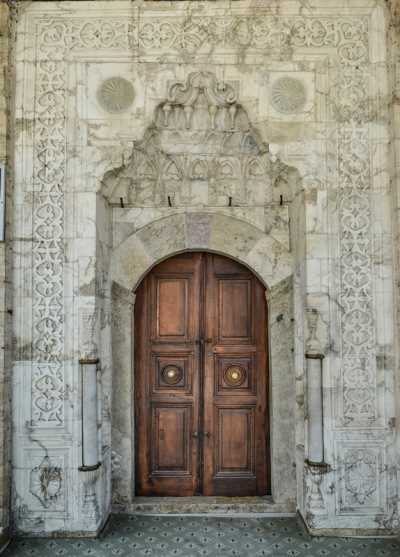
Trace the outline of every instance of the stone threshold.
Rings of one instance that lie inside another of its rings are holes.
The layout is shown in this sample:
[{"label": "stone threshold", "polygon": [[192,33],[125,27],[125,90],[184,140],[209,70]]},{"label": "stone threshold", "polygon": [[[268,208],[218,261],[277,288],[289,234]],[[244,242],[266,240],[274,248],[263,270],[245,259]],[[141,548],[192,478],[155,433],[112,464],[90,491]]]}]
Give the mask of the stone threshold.
[{"label": "stone threshold", "polygon": [[296,512],[295,503],[293,502],[278,503],[273,501],[271,497],[217,497],[197,496],[195,497],[135,497],[130,505],[124,506],[115,506],[112,512],[118,512],[134,514],[153,515],[194,515],[231,516],[255,516],[288,517],[295,516]]}]

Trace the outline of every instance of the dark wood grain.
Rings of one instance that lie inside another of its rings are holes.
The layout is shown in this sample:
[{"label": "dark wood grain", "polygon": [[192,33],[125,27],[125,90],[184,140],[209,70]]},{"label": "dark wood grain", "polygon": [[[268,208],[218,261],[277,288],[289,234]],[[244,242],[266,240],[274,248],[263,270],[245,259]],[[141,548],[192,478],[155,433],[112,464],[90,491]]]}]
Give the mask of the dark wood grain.
[{"label": "dark wood grain", "polygon": [[[199,447],[200,439],[192,436],[199,428],[199,375],[198,370],[199,346],[196,342],[200,334],[200,300],[202,261],[200,254],[184,254],[165,261],[154,268],[144,279],[136,292],[135,315],[135,371],[136,493],[140,495],[161,495],[190,496],[198,491]],[[180,371],[178,375],[169,382],[168,373],[171,369]]]},{"label": "dark wood grain", "polygon": [[269,425],[268,421],[267,318],[264,287],[248,269],[230,259],[212,254],[190,253],[176,256],[161,263],[150,272],[138,288],[135,309],[135,420],[136,442],[136,494],[141,495],[189,496],[197,494],[235,496],[263,495],[269,492]]},{"label": "dark wood grain", "polygon": [[[269,492],[269,468],[267,394],[267,323],[265,289],[254,275],[243,266],[227,258],[211,254],[207,256],[206,292],[205,306],[206,326],[205,335],[209,340],[205,353],[204,428],[210,435],[205,438],[203,493],[207,495],[263,495]],[[234,378],[242,374],[242,380],[235,384]],[[232,382],[228,381],[230,368],[232,372]]]}]

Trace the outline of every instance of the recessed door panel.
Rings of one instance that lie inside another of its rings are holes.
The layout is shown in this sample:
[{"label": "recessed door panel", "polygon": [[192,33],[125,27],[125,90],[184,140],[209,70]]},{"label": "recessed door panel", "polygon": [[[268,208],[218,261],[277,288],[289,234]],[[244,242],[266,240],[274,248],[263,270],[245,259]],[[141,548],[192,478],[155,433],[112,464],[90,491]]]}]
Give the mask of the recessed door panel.
[{"label": "recessed door panel", "polygon": [[236,354],[214,354],[215,396],[225,396],[229,397],[236,396],[256,395],[257,390],[256,353],[244,353],[239,352]]},{"label": "recessed door panel", "polygon": [[176,495],[189,496],[198,492],[200,454],[199,441],[193,435],[199,424],[199,346],[196,342],[200,334],[200,299],[202,263],[199,254],[183,254],[163,262],[153,269],[141,284],[136,293],[135,312],[135,410],[136,444],[136,495]]},{"label": "recessed door panel", "polygon": [[252,281],[249,279],[243,279],[227,278],[225,279],[218,279],[219,310],[218,313],[218,339],[220,343],[250,343],[252,339]]},{"label": "recessed door panel", "polygon": [[227,474],[243,475],[253,477],[255,476],[255,469],[254,464],[255,460],[254,429],[254,407],[216,407],[216,419],[218,430],[218,436],[215,443],[216,460],[217,464],[216,471],[216,476],[223,476]]},{"label": "recessed door panel", "polygon": [[194,369],[197,360],[195,352],[190,350],[181,350],[173,351],[170,349],[162,349],[152,351],[152,360],[151,364],[153,375],[151,390],[154,395],[161,394],[185,394],[190,395],[192,392]]},{"label": "recessed door panel", "polygon": [[188,279],[182,278],[165,278],[157,277],[156,281],[157,297],[156,309],[157,317],[157,337],[165,340],[171,337],[176,338],[188,338]]},{"label": "recessed door panel", "polygon": [[152,419],[152,459],[151,474],[154,476],[160,475],[160,476],[181,474],[190,475],[190,451],[191,441],[190,436],[192,407],[184,405],[180,406],[176,405],[155,404],[153,408]]}]

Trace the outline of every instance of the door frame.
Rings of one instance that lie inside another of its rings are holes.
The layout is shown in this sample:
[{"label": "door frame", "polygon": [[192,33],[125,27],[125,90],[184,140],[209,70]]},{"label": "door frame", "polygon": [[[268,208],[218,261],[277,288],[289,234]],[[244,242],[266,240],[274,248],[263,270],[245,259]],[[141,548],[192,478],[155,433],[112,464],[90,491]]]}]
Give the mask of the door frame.
[{"label": "door frame", "polygon": [[[268,342],[269,395],[267,399],[269,418],[270,461],[269,466],[271,493],[273,501],[284,505],[288,512],[292,512],[296,504],[296,483],[294,463],[296,458],[294,437],[295,425],[294,421],[295,405],[295,382],[293,370],[293,353],[282,331],[289,328],[293,338],[293,290],[291,277],[283,281],[275,288],[266,291],[267,314],[268,318],[267,328]],[[113,335],[113,386],[113,422],[112,441],[113,459],[116,463],[113,482],[113,506],[115,510],[128,512],[135,497],[135,415],[133,386],[134,382],[134,344],[133,339],[135,293],[114,283],[112,290],[112,304],[119,318],[114,320]],[[289,477],[289,482],[284,482],[285,468]],[[125,412],[120,412],[120,408],[125,408]],[[209,250],[189,250],[193,251],[211,251]],[[291,391],[292,397],[288,396]]]}]

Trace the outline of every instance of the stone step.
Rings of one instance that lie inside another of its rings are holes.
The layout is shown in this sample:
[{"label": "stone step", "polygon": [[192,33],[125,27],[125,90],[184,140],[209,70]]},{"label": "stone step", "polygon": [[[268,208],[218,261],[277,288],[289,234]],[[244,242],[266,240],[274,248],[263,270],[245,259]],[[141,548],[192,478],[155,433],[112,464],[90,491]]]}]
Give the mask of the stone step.
[{"label": "stone step", "polygon": [[197,497],[136,497],[131,504],[123,509],[114,506],[113,512],[126,512],[134,514],[162,515],[166,514],[171,515],[212,515],[217,516],[236,515],[234,516],[243,515],[279,516],[283,517],[294,516],[296,511],[294,502],[275,503],[271,497],[209,497],[199,496]]}]

